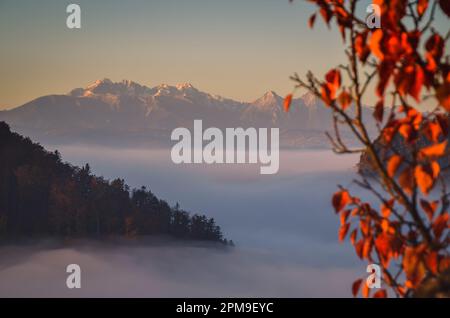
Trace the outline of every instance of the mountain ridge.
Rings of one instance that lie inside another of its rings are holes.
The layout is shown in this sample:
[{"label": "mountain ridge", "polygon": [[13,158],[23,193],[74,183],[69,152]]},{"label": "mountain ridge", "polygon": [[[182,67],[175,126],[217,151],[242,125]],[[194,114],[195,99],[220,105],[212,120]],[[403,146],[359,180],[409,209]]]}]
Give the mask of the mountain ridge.
[{"label": "mountain ridge", "polygon": [[308,93],[294,99],[289,113],[283,112],[283,98],[271,89],[260,97],[250,102],[243,102],[204,92],[187,82],[174,85],[162,84],[150,87],[128,80],[114,82],[106,78],[94,82],[83,88],[75,88],[66,94],[42,96],[10,110],[0,111],[0,119],[8,123],[14,130],[44,143],[90,142],[108,144],[115,140],[119,143],[165,146],[170,142],[170,131],[177,127],[191,128],[195,119],[202,119],[205,125],[219,128],[234,127],[278,127],[281,131],[281,146],[296,147],[325,147],[329,144],[323,133],[327,123],[331,124],[331,112],[316,98]]}]

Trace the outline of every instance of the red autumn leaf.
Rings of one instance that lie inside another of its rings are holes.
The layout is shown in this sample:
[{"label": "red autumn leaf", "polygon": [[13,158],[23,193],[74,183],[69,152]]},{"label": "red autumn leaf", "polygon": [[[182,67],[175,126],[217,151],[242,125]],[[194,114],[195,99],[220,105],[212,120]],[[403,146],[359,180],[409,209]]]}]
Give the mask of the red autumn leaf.
[{"label": "red autumn leaf", "polygon": [[283,105],[285,113],[286,112],[288,112],[292,101],[293,95],[291,94],[289,94],[285,97]]},{"label": "red autumn leaf", "polygon": [[362,253],[362,258],[365,259],[369,259],[372,251],[373,246],[373,242],[371,238],[369,238],[364,241],[364,243]]},{"label": "red autumn leaf", "polygon": [[419,16],[422,16],[427,9],[428,5],[428,0],[418,0],[417,7],[416,5],[417,12]]},{"label": "red autumn leaf", "polygon": [[437,69],[437,65],[435,60],[433,56],[430,53],[426,53],[425,56],[427,62],[426,63],[426,69],[428,72],[435,73]]},{"label": "red autumn leaf", "polygon": [[433,58],[435,62],[438,62],[441,58],[443,54],[444,48],[444,41],[442,37],[438,34],[437,33],[433,33],[428,39],[426,43],[425,44],[425,48],[430,54]]},{"label": "red autumn leaf", "polygon": [[373,113],[373,117],[379,122],[380,122],[383,120],[384,108],[384,104],[382,100],[379,100],[376,105]]},{"label": "red autumn leaf", "polygon": [[381,29],[377,29],[372,33],[369,45],[371,52],[377,57],[381,60],[385,59],[384,58],[384,55],[380,48],[380,43],[383,37],[383,32]]},{"label": "red autumn leaf", "polygon": [[308,22],[309,27],[312,28],[313,28],[315,21],[316,18],[316,14],[312,14],[309,19]]},{"label": "red autumn leaf", "polygon": [[350,213],[350,210],[345,210],[341,212],[340,217],[341,226],[343,226],[346,222]]},{"label": "red autumn leaf", "polygon": [[437,274],[438,272],[438,256],[437,252],[433,251],[427,255],[425,259],[427,267],[428,267],[433,274]]},{"label": "red autumn leaf", "polygon": [[356,296],[357,295],[361,285],[363,281],[362,279],[357,279],[357,280],[353,282],[352,287],[352,293],[355,298]]},{"label": "red autumn leaf", "polygon": [[423,148],[420,150],[420,154],[422,157],[429,158],[434,158],[443,156],[445,152],[447,145],[447,141],[444,141],[444,142],[433,145]]},{"label": "red autumn leaf", "polygon": [[381,289],[377,291],[373,296],[373,298],[387,298],[387,293],[385,289]]},{"label": "red autumn leaf", "polygon": [[407,280],[405,285],[409,288],[416,288],[421,281],[425,277],[426,269],[421,257],[422,253],[419,246],[418,248],[407,246],[405,250],[402,263],[403,269],[406,275]]},{"label": "red autumn leaf", "polygon": [[441,258],[440,256],[438,268],[439,272],[443,272],[447,270],[450,266],[450,256],[442,256]]},{"label": "red autumn leaf", "polygon": [[350,223],[346,223],[340,227],[339,234],[339,241],[343,241],[345,237],[348,232],[350,225]]},{"label": "red autumn leaf", "polygon": [[352,97],[350,93],[349,93],[345,90],[343,91],[342,91],[338,98],[338,100],[343,110],[344,110],[350,105],[352,101]]},{"label": "red autumn leaf", "polygon": [[387,172],[390,177],[393,177],[398,169],[403,160],[401,156],[396,154],[393,154],[389,159],[387,165]]},{"label": "red autumn leaf", "polygon": [[437,207],[439,203],[439,201],[434,201],[430,203],[429,201],[422,199],[420,200],[420,204],[422,208],[427,215],[427,216],[430,221],[432,220]]},{"label": "red autumn leaf", "polygon": [[390,144],[393,139],[393,138],[396,133],[398,129],[395,127],[386,127],[382,130],[381,134],[383,138],[383,140],[387,143],[385,144]]},{"label": "red autumn leaf", "polygon": [[364,239],[360,239],[354,246],[355,247],[355,251],[359,258],[362,259],[363,257],[363,253]]},{"label": "red autumn leaf", "polygon": [[331,105],[333,100],[334,100],[334,96],[330,90],[329,86],[327,84],[323,84],[321,87],[321,93],[322,99],[327,106]]},{"label": "red autumn leaf", "polygon": [[448,223],[449,217],[448,213],[444,213],[444,214],[438,216],[435,220],[432,225],[433,231],[436,237],[439,238],[440,238],[444,230],[444,229],[448,228]]},{"label": "red autumn leaf", "polygon": [[440,105],[448,112],[450,112],[450,83],[447,82],[443,84],[436,89],[436,97],[439,102]]},{"label": "red autumn leaf", "polygon": [[419,165],[415,167],[415,176],[416,182],[420,189],[424,194],[428,194],[429,192],[432,188],[434,184],[434,179],[433,172],[431,169],[430,165]]},{"label": "red autumn leaf", "polygon": [[391,199],[387,202],[382,204],[381,209],[381,213],[384,218],[389,218],[392,209],[394,204],[394,199]]},{"label": "red autumn leaf", "polygon": [[416,64],[414,75],[414,80],[412,85],[409,91],[410,95],[414,97],[416,101],[420,102],[420,94],[422,87],[424,83],[424,72],[421,66],[417,65]]},{"label": "red autumn leaf", "polygon": [[365,33],[358,33],[355,38],[355,50],[359,58],[362,62],[365,62],[370,53],[370,50],[367,44],[366,45],[367,32],[363,32]]},{"label": "red autumn leaf", "polygon": [[376,88],[376,92],[379,97],[383,97],[384,96],[384,92],[388,84],[392,74],[393,73],[395,64],[390,60],[383,60],[378,67],[379,81]]},{"label": "red autumn leaf", "polygon": [[402,95],[408,94],[414,97],[416,101],[420,101],[420,94],[422,87],[424,83],[424,72],[421,66],[416,64],[417,65],[407,65],[401,69],[396,73],[395,78],[395,84],[399,93]]},{"label": "red autumn leaf", "polygon": [[366,281],[363,285],[362,290],[362,296],[365,298],[369,298],[370,294],[370,290],[368,285]]},{"label": "red autumn leaf", "polygon": [[333,196],[332,200],[332,204],[336,212],[337,213],[342,210],[345,206],[351,202],[351,198],[347,190],[343,190],[336,192]]},{"label": "red autumn leaf", "polygon": [[355,229],[351,232],[350,237],[350,241],[352,245],[354,245],[356,240],[357,234],[357,229]]},{"label": "red autumn leaf", "polygon": [[442,10],[449,18],[450,16],[450,2],[447,0],[439,0],[439,3]]},{"label": "red autumn leaf", "polygon": [[400,124],[399,130],[398,130],[401,136],[402,135],[405,140],[409,142],[412,142],[410,141],[414,140],[414,130],[411,124],[409,123],[405,123],[401,125]]},{"label": "red autumn leaf", "polygon": [[323,5],[319,11],[324,20],[329,27],[329,23],[332,17],[332,13],[330,9],[327,5]]},{"label": "red autumn leaf", "polygon": [[435,122],[430,122],[426,125],[425,129],[425,133],[428,139],[433,142],[438,142],[440,137],[442,133],[442,131],[440,123],[437,121]]},{"label": "red autumn leaf", "polygon": [[378,251],[383,258],[388,258],[390,254],[392,240],[392,236],[386,233],[380,233],[375,240],[375,246]]},{"label": "red autumn leaf", "polygon": [[400,175],[398,180],[400,185],[407,194],[412,194],[413,186],[413,172],[411,168],[406,168]]},{"label": "red autumn leaf", "polygon": [[331,90],[335,91],[340,88],[341,82],[341,75],[339,70],[337,69],[333,69],[329,71],[325,76],[326,81]]},{"label": "red autumn leaf", "polygon": [[364,236],[369,236],[370,232],[370,224],[369,220],[365,219],[367,220],[360,220],[360,227],[361,231]]}]

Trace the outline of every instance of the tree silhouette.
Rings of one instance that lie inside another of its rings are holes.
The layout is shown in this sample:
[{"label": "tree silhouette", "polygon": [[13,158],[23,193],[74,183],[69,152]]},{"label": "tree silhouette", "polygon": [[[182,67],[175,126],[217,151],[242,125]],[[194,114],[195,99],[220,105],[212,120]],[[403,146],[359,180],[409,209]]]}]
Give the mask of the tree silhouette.
[{"label": "tree silhouette", "polygon": [[[330,70],[322,80],[309,72],[304,80],[296,74],[291,78],[296,82],[296,88],[306,89],[320,98],[333,114],[333,134],[327,133],[335,152],[339,154],[361,153],[369,162],[374,178],[363,175],[353,182],[379,199],[380,205],[375,206],[350,194],[349,190],[341,186],[331,199],[335,212],[340,214],[341,226],[339,232],[339,240],[344,240],[348,235],[359,258],[381,265],[385,285],[397,296],[412,296],[422,286],[448,280],[450,259],[449,254],[449,193],[447,189],[445,172],[449,167],[442,164],[448,153],[450,97],[450,71],[449,56],[445,54],[445,44],[450,37],[450,33],[443,34],[434,28],[434,18],[438,10],[450,17],[450,2],[446,0],[435,1],[379,0],[373,2],[380,8],[381,28],[370,28],[363,17],[357,16],[359,0],[310,0],[319,11],[308,19],[310,27],[314,25],[317,13],[321,15],[326,24],[337,26],[341,33],[348,63]],[[367,92],[373,85],[378,99],[373,112],[373,118],[363,118],[363,102]],[[360,144],[359,148],[351,148],[340,138],[340,132],[344,127],[352,132]],[[351,285],[354,297],[360,290],[364,297],[370,297],[370,288],[360,278]],[[366,125],[370,119],[377,123],[379,137],[371,138]],[[426,112],[420,111],[418,106],[428,99],[434,108]],[[387,289],[380,289],[372,297],[387,297]],[[292,97],[290,93],[285,99],[285,111],[289,110]],[[448,282],[445,290],[440,292],[449,296]]]}]

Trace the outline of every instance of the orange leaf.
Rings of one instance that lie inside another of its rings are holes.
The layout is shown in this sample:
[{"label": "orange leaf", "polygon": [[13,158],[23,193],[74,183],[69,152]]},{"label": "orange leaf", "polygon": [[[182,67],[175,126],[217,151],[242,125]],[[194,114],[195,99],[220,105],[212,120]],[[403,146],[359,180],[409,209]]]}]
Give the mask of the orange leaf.
[{"label": "orange leaf", "polygon": [[421,149],[420,151],[420,155],[424,157],[439,157],[443,155],[444,155],[447,144],[447,141],[444,141],[444,142],[429,146]]},{"label": "orange leaf", "polygon": [[447,0],[439,0],[439,3],[442,10],[449,18],[450,16],[450,2]]},{"label": "orange leaf", "polygon": [[284,111],[287,112],[288,112],[292,101],[293,95],[291,94],[289,94],[285,97],[283,105],[284,107]]},{"label": "orange leaf", "polygon": [[433,274],[437,274],[438,270],[438,256],[437,252],[431,251],[426,257],[426,262],[427,266]]},{"label": "orange leaf", "polygon": [[342,210],[345,206],[351,202],[351,198],[347,190],[343,190],[336,192],[333,196],[332,200],[332,204],[336,212],[337,213]]},{"label": "orange leaf", "polygon": [[435,220],[432,225],[433,231],[435,235],[438,239],[440,238],[444,230],[444,229],[448,228],[449,224],[448,226],[449,215],[448,213],[444,213],[444,214],[439,215]]},{"label": "orange leaf", "polygon": [[370,255],[372,251],[373,246],[373,242],[372,239],[369,238],[365,240],[363,247],[362,254],[362,258],[369,259]]},{"label": "orange leaf", "polygon": [[442,256],[444,257],[440,257],[438,268],[439,272],[443,272],[447,270],[450,266],[450,257],[448,256]]},{"label": "orange leaf", "polygon": [[340,217],[341,226],[343,226],[345,224],[350,213],[350,210],[345,210],[341,212]]},{"label": "orange leaf", "polygon": [[312,14],[309,19],[308,22],[309,27],[312,28],[313,28],[315,21],[316,18],[316,14]]},{"label": "orange leaf", "polygon": [[421,199],[420,202],[420,204],[422,208],[427,215],[427,216],[430,221],[432,220],[439,201],[434,201],[430,203],[430,202],[423,199]]},{"label": "orange leaf", "polygon": [[340,227],[339,234],[339,241],[343,241],[349,229],[350,225],[350,223],[346,223]]},{"label": "orange leaf", "polygon": [[376,105],[373,113],[373,117],[379,122],[381,122],[383,119],[384,109],[384,105],[383,100],[379,100]]},{"label": "orange leaf", "polygon": [[381,29],[377,29],[372,33],[370,41],[369,46],[373,54],[381,60],[385,59],[384,58],[384,55],[380,48],[380,42],[382,39],[383,35],[383,31]]},{"label": "orange leaf", "polygon": [[342,91],[338,98],[339,103],[340,103],[343,110],[344,110],[351,104],[352,100],[352,96],[345,90],[343,91]]},{"label": "orange leaf", "polygon": [[387,170],[389,177],[393,177],[398,169],[403,159],[402,158],[402,157],[396,154],[393,154],[389,159],[387,165]]},{"label": "orange leaf", "polygon": [[380,290],[376,292],[373,296],[373,298],[387,298],[387,293],[385,289],[380,289]]},{"label": "orange leaf", "polygon": [[410,141],[413,140],[414,135],[413,133],[414,131],[411,125],[411,123],[403,123],[399,128],[399,133],[403,136],[406,141]]},{"label": "orange leaf", "polygon": [[382,262],[383,267],[387,268],[389,266],[390,258],[393,256],[395,256],[393,250],[395,247],[394,241],[394,237],[391,235],[387,233],[381,233],[375,240],[375,246],[380,256],[381,264]]},{"label": "orange leaf", "polygon": [[364,239],[360,239],[354,246],[355,247],[355,251],[358,256],[358,257],[362,259],[363,257],[363,253]]},{"label": "orange leaf", "polygon": [[383,97],[385,89],[389,82],[391,76],[395,68],[395,64],[392,61],[388,60],[382,60],[378,68],[379,77],[379,81],[376,88],[376,92],[379,97]]},{"label": "orange leaf", "polygon": [[436,97],[438,100],[441,106],[442,106],[448,111],[446,112],[450,112],[450,83],[448,82],[447,82],[443,84],[436,89]]},{"label": "orange leaf", "polygon": [[427,9],[428,5],[428,0],[418,0],[417,7],[417,12],[419,16],[422,16]]},{"label": "orange leaf", "polygon": [[327,84],[323,84],[321,87],[321,93],[322,99],[327,106],[330,106],[335,97],[334,95],[335,94],[331,92],[329,87]]},{"label": "orange leaf", "polygon": [[413,288],[417,287],[424,277],[426,272],[426,269],[421,259],[421,254],[420,247],[414,248],[416,247],[406,247],[405,250],[402,263],[404,271],[406,275],[407,280],[405,284],[409,288]]},{"label": "orange leaf", "polygon": [[332,100],[335,99],[336,92],[339,88],[341,84],[341,75],[339,70],[337,69],[331,69],[325,76],[326,82],[327,82],[326,86],[328,87],[329,91],[329,95]]},{"label": "orange leaf", "polygon": [[441,126],[439,122],[430,122],[426,125],[425,132],[425,133],[428,139],[433,142],[438,142],[439,140],[440,134],[441,136],[442,132]]},{"label": "orange leaf", "polygon": [[421,89],[423,85],[425,77],[424,72],[421,66],[417,65],[416,64],[414,75],[414,80],[412,85],[410,89],[409,88],[409,92],[419,103],[420,99],[420,95]]},{"label": "orange leaf", "polygon": [[327,6],[322,6],[320,10],[319,11],[323,19],[326,23],[328,26],[332,17],[332,13],[329,7]]},{"label": "orange leaf", "polygon": [[398,180],[400,185],[404,190],[407,194],[412,194],[413,186],[413,172],[411,168],[406,168],[400,175]]},{"label": "orange leaf", "polygon": [[355,40],[355,49],[357,54],[359,58],[362,62],[365,62],[367,58],[370,53],[370,49],[369,48],[366,44],[367,32],[362,32],[364,33],[357,33]]},{"label": "orange leaf", "polygon": [[394,204],[394,199],[391,199],[387,202],[382,204],[381,209],[382,216],[385,218],[389,218],[389,217],[391,213],[392,208]]},{"label": "orange leaf", "polygon": [[361,284],[363,280],[361,279],[357,279],[357,280],[353,282],[352,287],[352,291],[353,297],[357,297],[355,296],[357,295],[360,288]]},{"label": "orange leaf", "polygon": [[354,245],[356,240],[357,234],[357,229],[355,229],[351,232],[350,236],[350,240],[352,245]]},{"label": "orange leaf", "polygon": [[434,184],[434,180],[433,171],[431,170],[431,166],[427,165],[419,165],[415,167],[415,177],[417,184],[422,192],[427,195],[432,188]]},{"label": "orange leaf", "polygon": [[369,287],[367,283],[364,283],[362,289],[362,295],[364,298],[368,298],[370,295],[370,291]]}]

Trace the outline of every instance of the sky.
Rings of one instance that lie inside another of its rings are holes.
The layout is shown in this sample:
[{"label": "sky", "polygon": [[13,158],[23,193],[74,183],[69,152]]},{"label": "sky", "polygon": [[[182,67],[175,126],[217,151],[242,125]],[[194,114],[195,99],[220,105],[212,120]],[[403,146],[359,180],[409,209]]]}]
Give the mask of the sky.
[{"label": "sky", "polygon": [[[171,85],[187,81],[201,90],[242,101],[252,101],[271,89],[282,95],[289,93],[295,84],[288,77],[295,72],[305,74],[309,69],[320,75],[344,60],[342,41],[335,30],[328,30],[321,21],[312,31],[307,27],[308,19],[314,10],[314,6],[303,1],[273,0],[115,0],[78,0],[74,1],[48,0],[0,0],[0,109],[14,108],[40,96],[51,94],[64,94],[77,87],[84,87],[98,79],[109,78],[114,81],[131,80],[151,87],[164,83]],[[67,29],[66,24],[66,6],[72,2],[81,6],[81,29]]]}]

